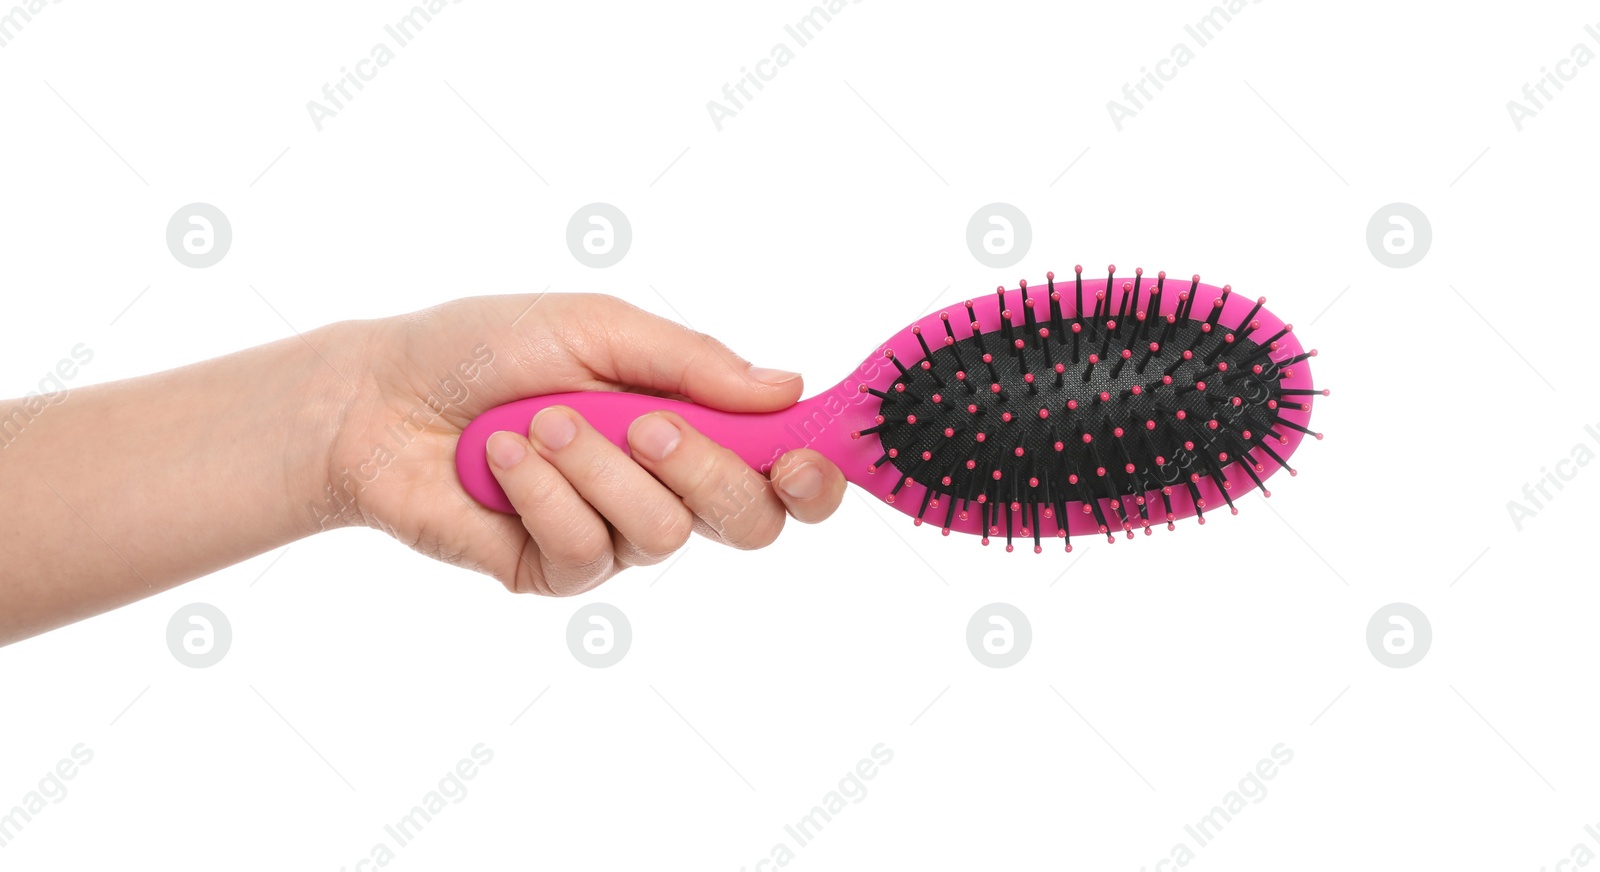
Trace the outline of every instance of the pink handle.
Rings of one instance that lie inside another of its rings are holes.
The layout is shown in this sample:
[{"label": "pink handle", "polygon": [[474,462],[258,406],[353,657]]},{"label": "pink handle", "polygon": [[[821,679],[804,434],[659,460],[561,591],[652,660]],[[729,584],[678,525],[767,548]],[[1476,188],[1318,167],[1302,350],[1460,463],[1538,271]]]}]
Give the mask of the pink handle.
[{"label": "pink handle", "polygon": [[769,413],[737,413],[722,411],[688,402],[623,392],[592,391],[555,394],[512,402],[487,411],[470,423],[459,439],[456,458],[458,474],[467,493],[486,507],[506,513],[516,512],[487,464],[486,443],[492,433],[503,430],[526,434],[536,413],[552,405],[568,405],[617,446],[628,452],[626,436],[630,424],[641,415],[664,409],[679,414],[689,425],[735,453],[753,468],[766,473],[779,456],[795,447],[810,446],[826,452],[841,437],[839,427],[815,428],[816,407],[826,394],[803,401],[787,409]]}]

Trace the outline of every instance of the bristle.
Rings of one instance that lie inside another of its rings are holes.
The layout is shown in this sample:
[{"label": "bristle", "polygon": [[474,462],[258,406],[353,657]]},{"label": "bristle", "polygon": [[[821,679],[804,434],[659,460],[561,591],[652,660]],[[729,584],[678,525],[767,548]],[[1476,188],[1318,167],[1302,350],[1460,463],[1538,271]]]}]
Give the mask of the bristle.
[{"label": "bristle", "polygon": [[1236,334],[1247,335],[1254,327],[1256,315],[1259,313],[1266,300],[1264,296],[1258,298],[1252,309],[1248,312],[1235,329]]},{"label": "bristle", "polygon": [[1293,325],[1286,325],[1272,336],[1259,344],[1259,348],[1249,356],[1243,359],[1241,363],[1248,364],[1267,357],[1274,348],[1277,341],[1293,330]]},{"label": "bristle", "polygon": [[1180,295],[1180,300],[1183,304],[1182,308],[1176,313],[1180,320],[1190,320],[1195,299],[1197,295],[1200,278],[1196,273],[1192,278],[1189,290]]},{"label": "bristle", "polygon": [[[1127,308],[1126,317],[1137,321],[1137,317],[1139,312],[1138,306],[1140,294],[1143,272],[1142,268],[1136,268],[1135,273],[1135,279],[1132,285],[1132,292],[1131,301]],[[1137,322],[1134,329],[1137,330]]]},{"label": "bristle", "polygon": [[1222,338],[1222,343],[1218,345],[1210,352],[1206,356],[1203,362],[1208,366],[1214,363],[1218,357],[1222,356],[1228,353],[1234,346],[1237,337],[1232,333],[1225,333]]},{"label": "bristle", "polygon": [[1012,340],[1012,325],[1006,303],[1004,286],[998,286],[996,290],[999,311],[1001,312],[1001,337],[1005,345],[1010,345]]},{"label": "bristle", "polygon": [[1075,306],[1073,316],[1076,319],[1081,319],[1084,308],[1083,287],[1082,273],[1084,268],[1080,265],[1075,265]]},{"label": "bristle", "polygon": [[1029,297],[1027,280],[1019,280],[1019,290],[1024,318],[1024,333],[1028,338],[1029,343],[1035,342],[1037,335],[1037,326],[1035,314],[1033,307],[1034,299]]},{"label": "bristle", "polygon": [[892,349],[885,349],[883,356],[891,362],[899,371],[903,380],[909,380],[910,372],[898,359],[895,355]]},{"label": "bristle", "polygon": [[1163,320],[1161,310],[1165,300],[1163,294],[1166,275],[1164,271],[1158,272],[1156,285],[1150,292],[1151,297],[1148,307],[1148,314],[1141,324],[1139,334],[1141,338],[1149,336],[1150,332],[1159,321]]},{"label": "bristle", "polygon": [[1215,328],[1219,320],[1222,311],[1231,292],[1231,285],[1224,285],[1219,296],[1213,302],[1210,313],[1208,315],[1205,322],[1209,328]]},{"label": "bristle", "polygon": [[960,370],[964,370],[968,368],[960,354],[957,341],[947,313],[941,312],[940,317],[946,334],[945,347],[956,360]]},{"label": "bristle", "polygon": [[1054,282],[1055,277],[1053,272],[1047,272],[1047,281],[1050,304],[1050,314],[1051,328],[1057,340],[1057,344],[1065,343],[1065,333],[1060,296],[1060,292],[1056,290]]},{"label": "bristle", "polygon": [[1278,364],[1279,367],[1283,367],[1290,366],[1308,359],[1317,356],[1317,350],[1313,349],[1287,359]]},{"label": "bristle", "polygon": [[981,327],[974,312],[974,303],[970,300],[965,302],[965,306],[970,324],[971,330],[971,336],[977,347],[979,353],[988,353],[984,344]]}]

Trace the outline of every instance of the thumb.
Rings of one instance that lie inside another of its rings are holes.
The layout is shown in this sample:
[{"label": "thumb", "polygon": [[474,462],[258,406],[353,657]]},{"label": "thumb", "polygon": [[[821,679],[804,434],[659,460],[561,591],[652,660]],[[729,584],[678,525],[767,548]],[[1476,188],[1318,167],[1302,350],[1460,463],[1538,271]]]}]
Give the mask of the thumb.
[{"label": "thumb", "polygon": [[718,340],[615,299],[600,297],[592,298],[599,309],[587,323],[604,324],[604,340],[574,351],[596,374],[623,387],[641,388],[679,394],[701,405],[736,412],[769,412],[789,407],[801,398],[804,383],[799,373],[751,364]]}]

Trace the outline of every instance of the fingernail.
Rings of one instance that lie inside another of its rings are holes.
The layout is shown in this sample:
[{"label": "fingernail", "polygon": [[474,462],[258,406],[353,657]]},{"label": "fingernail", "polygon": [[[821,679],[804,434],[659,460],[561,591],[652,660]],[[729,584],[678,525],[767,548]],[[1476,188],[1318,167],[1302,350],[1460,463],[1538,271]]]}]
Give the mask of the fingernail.
[{"label": "fingernail", "polygon": [[800,377],[799,373],[792,372],[779,369],[755,366],[751,366],[748,371],[752,378],[769,385],[780,385]]},{"label": "fingernail", "polygon": [[777,485],[786,495],[793,499],[800,500],[809,499],[819,494],[823,486],[823,474],[812,461],[804,461],[792,468],[778,479]]},{"label": "fingernail", "polygon": [[551,450],[558,450],[570,443],[576,434],[576,426],[569,413],[562,409],[553,407],[540,411],[532,420],[531,435],[542,445]]},{"label": "fingernail", "polygon": [[662,415],[648,415],[639,418],[633,428],[631,441],[635,450],[654,461],[662,461],[678,444],[682,435],[673,423]]},{"label": "fingernail", "polygon": [[505,431],[497,431],[488,438],[486,447],[488,458],[493,465],[501,469],[508,469],[522,460],[527,452],[524,442],[516,434]]}]

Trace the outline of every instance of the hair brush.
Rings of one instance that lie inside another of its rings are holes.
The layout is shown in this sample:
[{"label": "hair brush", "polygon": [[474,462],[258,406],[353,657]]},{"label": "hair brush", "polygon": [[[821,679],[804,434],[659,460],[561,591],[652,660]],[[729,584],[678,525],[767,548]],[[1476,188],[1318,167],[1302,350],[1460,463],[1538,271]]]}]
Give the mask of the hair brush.
[{"label": "hair brush", "polygon": [[1258,486],[1283,468],[1305,435],[1322,436],[1308,428],[1313,395],[1307,362],[1317,351],[1303,351],[1289,326],[1264,308],[1265,297],[1251,301],[1192,277],[1185,287],[1160,273],[1149,283],[1141,270],[1119,284],[1113,265],[1105,279],[1085,280],[1080,265],[1070,283],[1058,284],[1050,272],[1043,292],[1027,283],[935,312],[904,328],[835,387],[780,411],[754,414],[725,412],[683,401],[622,392],[572,392],[525,399],[490,409],[470,423],[458,441],[457,469],[466,491],[489,509],[514,511],[486,463],[485,442],[496,430],[526,432],[535,413],[550,405],[568,404],[623,450],[631,421],[654,410],[669,409],[764,473],[786,451],[810,446],[841,467],[849,480],[923,524],[988,537],[1032,539],[1037,554],[1043,537],[1063,538],[1070,552],[1072,535],[1113,535],[1173,522],[1226,505],[1235,515],[1234,498]]}]

